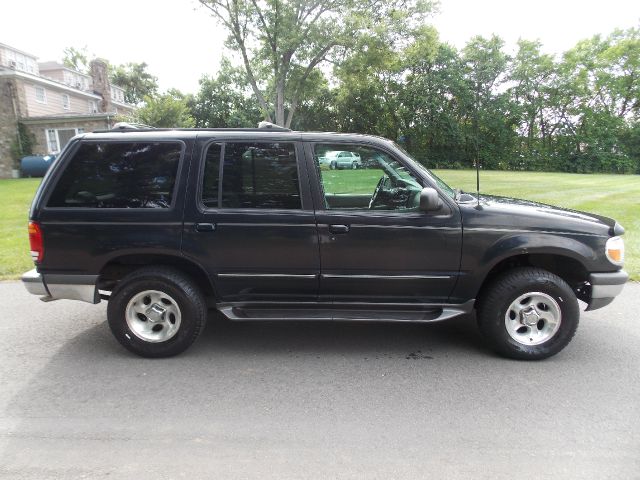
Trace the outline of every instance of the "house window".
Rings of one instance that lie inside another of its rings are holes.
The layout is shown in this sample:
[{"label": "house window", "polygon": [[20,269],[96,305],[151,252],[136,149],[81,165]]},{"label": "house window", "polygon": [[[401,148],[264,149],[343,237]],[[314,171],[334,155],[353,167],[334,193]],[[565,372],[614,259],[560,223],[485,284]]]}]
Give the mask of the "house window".
[{"label": "house window", "polygon": [[27,72],[34,74],[35,72],[35,63],[32,59],[27,57],[26,62],[26,68]]},{"label": "house window", "polygon": [[47,104],[46,91],[43,87],[39,86],[35,86],[35,97],[37,102],[40,103]]},{"label": "house window", "polygon": [[52,154],[60,152],[74,136],[84,132],[84,128],[68,128],[64,129],[47,129],[46,132],[48,151],[48,153]]},{"label": "house window", "polygon": [[65,94],[62,94],[62,103],[63,109],[68,110],[70,109],[70,99],[69,95]]},{"label": "house window", "polygon": [[48,149],[49,153],[55,153],[59,152],[57,136],[57,134],[56,130],[52,129],[48,129],[46,132]]},{"label": "house window", "polygon": [[97,113],[98,111],[97,101],[95,100],[88,100],[88,107],[89,113]]}]

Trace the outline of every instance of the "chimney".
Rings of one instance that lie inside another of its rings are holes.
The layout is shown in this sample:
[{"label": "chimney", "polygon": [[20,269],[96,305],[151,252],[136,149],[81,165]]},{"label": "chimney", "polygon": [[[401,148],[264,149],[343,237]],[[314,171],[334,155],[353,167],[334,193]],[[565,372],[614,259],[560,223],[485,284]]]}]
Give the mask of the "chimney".
[{"label": "chimney", "polygon": [[102,97],[99,110],[102,112],[110,112],[114,111],[111,100],[111,87],[108,74],[108,66],[107,62],[101,59],[95,59],[90,62],[90,74],[92,79],[94,92]]}]

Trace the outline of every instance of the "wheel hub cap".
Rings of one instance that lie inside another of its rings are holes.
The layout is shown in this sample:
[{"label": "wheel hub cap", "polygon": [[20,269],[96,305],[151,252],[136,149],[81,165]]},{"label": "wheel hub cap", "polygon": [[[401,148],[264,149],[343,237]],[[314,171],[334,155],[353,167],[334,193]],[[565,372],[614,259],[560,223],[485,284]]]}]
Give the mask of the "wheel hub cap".
[{"label": "wheel hub cap", "polygon": [[148,308],[145,312],[145,314],[150,322],[154,323],[163,321],[166,313],[166,309],[161,306],[157,304],[154,304]]},{"label": "wheel hub cap", "polygon": [[529,307],[529,309],[523,310],[520,313],[520,323],[525,326],[530,326],[537,325],[541,317],[540,316],[535,308],[536,307]]},{"label": "wheel hub cap", "polygon": [[562,318],[562,312],[558,303],[551,295],[541,292],[529,292],[519,296],[513,300],[506,311],[504,321],[507,332],[511,338],[520,344],[528,346],[540,345],[552,339],[559,330]]},{"label": "wheel hub cap", "polygon": [[166,293],[158,290],[144,290],[132,296],[125,310],[125,317],[128,327],[134,335],[145,342],[158,343],[167,341],[174,337],[179,331],[182,317],[180,308],[176,300]]}]

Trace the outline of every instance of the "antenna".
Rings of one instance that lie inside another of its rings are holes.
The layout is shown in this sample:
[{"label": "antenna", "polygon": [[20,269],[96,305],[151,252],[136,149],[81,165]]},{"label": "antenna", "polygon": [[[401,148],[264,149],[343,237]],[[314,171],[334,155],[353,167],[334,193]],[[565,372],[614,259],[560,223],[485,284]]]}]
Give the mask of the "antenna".
[{"label": "antenna", "polygon": [[480,172],[479,149],[479,138],[478,140],[479,132],[478,118],[479,102],[479,85],[476,86],[475,105],[474,119],[474,123],[475,151],[476,180],[477,204],[475,208],[479,210],[482,208],[480,204]]},{"label": "antenna", "polygon": [[[479,209],[481,208],[480,203],[480,168],[478,151],[476,148],[476,161],[475,159],[476,167],[476,183],[477,203],[477,207],[475,207]],[[477,144],[477,139],[476,142]]]}]

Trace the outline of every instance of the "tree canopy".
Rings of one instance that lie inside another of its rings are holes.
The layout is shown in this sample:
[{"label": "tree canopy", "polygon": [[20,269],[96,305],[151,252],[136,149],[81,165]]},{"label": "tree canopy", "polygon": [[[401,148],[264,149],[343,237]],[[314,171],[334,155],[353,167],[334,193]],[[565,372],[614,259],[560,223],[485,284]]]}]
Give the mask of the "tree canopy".
[{"label": "tree canopy", "polygon": [[157,93],[158,89],[157,78],[147,71],[148,66],[145,62],[139,63],[129,63],[110,67],[110,82],[121,87],[125,90],[125,100],[129,103],[138,105],[143,101],[145,97],[152,97]]},{"label": "tree canopy", "polygon": [[189,106],[191,97],[183,94],[177,90],[173,89],[165,93],[153,96],[148,95],[144,97],[144,104],[136,111],[135,116],[137,121],[146,125],[163,128],[190,128],[195,126],[195,121],[191,114],[191,111]]},{"label": "tree canopy", "polygon": [[[363,27],[329,55],[332,68],[312,68],[303,83],[294,73],[301,70],[290,63],[282,103],[278,103],[274,65],[279,61],[265,59],[265,44],[254,37],[249,61],[258,89],[254,87],[244,64],[225,61],[216,76],[202,78],[200,92],[193,97],[192,114],[198,126],[254,126],[262,116],[301,130],[326,130],[378,134],[396,140],[421,161],[433,167],[471,167],[477,159],[484,168],[584,172],[640,172],[640,29],[617,30],[606,36],[598,35],[580,42],[561,56],[546,55],[539,41],[520,40],[514,52],[507,52],[500,37],[474,37],[460,50],[439,41],[437,31],[423,23],[395,28],[392,22],[377,30]],[[248,8],[260,23],[257,6],[252,3]],[[295,88],[300,89],[293,104]],[[259,30],[266,40],[267,32]]]},{"label": "tree canopy", "polygon": [[63,64],[67,67],[71,68],[79,72],[87,74],[89,71],[89,63],[92,56],[88,51],[86,46],[79,49],[72,47],[67,47],[63,49]]},{"label": "tree canopy", "polygon": [[377,39],[382,43],[396,43],[407,37],[413,27],[421,25],[432,9],[432,3],[427,0],[318,0],[311,2],[302,2],[298,0],[199,0],[228,32],[227,46],[240,54],[246,77],[265,119],[289,127],[318,66],[328,60],[337,59],[365,43],[362,39]]}]

